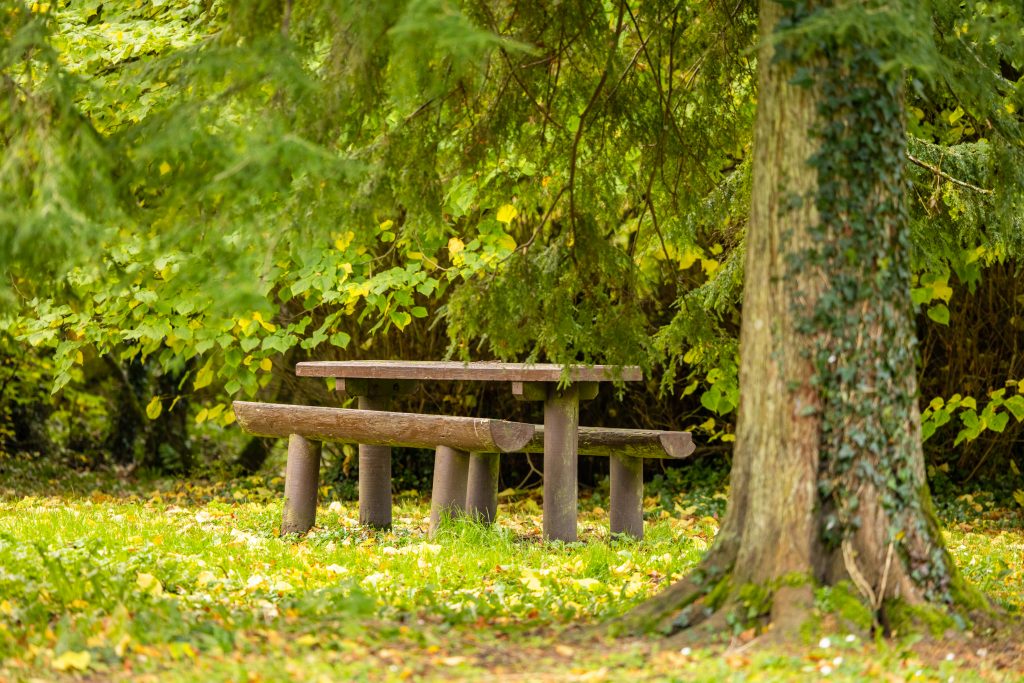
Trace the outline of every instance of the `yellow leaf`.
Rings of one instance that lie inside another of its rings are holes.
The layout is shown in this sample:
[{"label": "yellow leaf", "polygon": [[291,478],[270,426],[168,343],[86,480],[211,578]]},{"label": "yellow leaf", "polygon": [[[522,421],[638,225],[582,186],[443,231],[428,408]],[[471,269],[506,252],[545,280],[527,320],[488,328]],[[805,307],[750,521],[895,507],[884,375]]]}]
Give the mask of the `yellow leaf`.
[{"label": "yellow leaf", "polygon": [[73,670],[78,671],[84,671],[88,669],[91,663],[91,655],[89,651],[83,651],[79,652],[73,651],[68,651],[53,660],[52,666],[59,671],[65,672]]},{"label": "yellow leaf", "polygon": [[464,250],[465,246],[464,242],[457,237],[452,237],[448,243],[448,249],[451,256],[455,256]]},{"label": "yellow leaf", "polygon": [[162,403],[160,397],[154,396],[147,405],[145,410],[148,417],[152,420],[154,420],[158,418],[162,411]]},{"label": "yellow leaf", "polygon": [[335,241],[334,245],[339,251],[343,251],[348,248],[355,236],[354,232],[348,231]]},{"label": "yellow leaf", "polygon": [[225,412],[222,419],[222,424],[225,426],[229,425],[235,422],[236,417],[233,410],[228,410],[230,411]]},{"label": "yellow leaf", "polygon": [[688,247],[684,251],[680,258],[680,269],[685,270],[691,267],[697,260],[701,258],[702,254],[700,249]]},{"label": "yellow leaf", "polygon": [[265,358],[260,361],[260,366],[259,364],[260,369],[266,372],[270,372],[272,369],[272,362],[269,358]]},{"label": "yellow leaf", "polygon": [[194,389],[197,390],[204,388],[212,383],[214,376],[212,365],[212,359],[209,359],[197,373],[194,383]]},{"label": "yellow leaf", "polygon": [[207,419],[208,412],[206,408],[202,408],[197,414],[195,420],[196,424],[200,424]]},{"label": "yellow leaf", "polygon": [[948,303],[953,292],[952,288],[948,286],[945,282],[934,282],[931,286],[933,297],[940,299]]},{"label": "yellow leaf", "polygon": [[84,358],[82,353],[79,349],[79,351],[76,351],[76,364],[82,365],[84,361]]},{"label": "yellow leaf", "polygon": [[197,585],[201,587],[205,586],[215,580],[216,576],[212,572],[208,571],[202,571],[197,575],[196,580]]},{"label": "yellow leaf", "polygon": [[159,169],[161,175],[165,175],[171,171],[172,169],[171,165],[165,161],[160,164]]},{"label": "yellow leaf", "polygon": [[1012,103],[1007,102],[1004,106],[1007,113],[1012,114],[1016,112],[1016,106]]},{"label": "yellow leaf", "polygon": [[162,585],[156,577],[147,573],[140,573],[137,577],[137,586],[146,593],[155,596],[162,595],[163,591]]},{"label": "yellow leaf", "polygon": [[379,229],[382,231],[386,231],[390,229],[393,225],[393,221],[389,219],[390,220],[386,220],[379,225]]},{"label": "yellow leaf", "polygon": [[114,650],[118,657],[123,657],[131,641],[131,637],[127,634],[123,634],[115,646]]},{"label": "yellow leaf", "polygon": [[515,249],[517,245],[516,240],[511,236],[505,233],[498,241],[498,246],[511,251]]},{"label": "yellow leaf", "polygon": [[499,222],[507,224],[514,220],[518,214],[517,208],[510,204],[505,204],[498,209],[496,217]]}]

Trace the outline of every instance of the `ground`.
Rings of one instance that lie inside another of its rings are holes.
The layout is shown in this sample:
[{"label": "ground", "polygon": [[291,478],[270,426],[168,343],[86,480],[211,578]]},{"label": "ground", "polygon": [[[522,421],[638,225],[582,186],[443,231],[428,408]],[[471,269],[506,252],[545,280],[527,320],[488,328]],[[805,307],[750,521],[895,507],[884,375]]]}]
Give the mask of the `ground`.
[{"label": "ground", "polygon": [[[503,496],[499,523],[491,529],[464,522],[449,523],[435,539],[427,537],[428,502],[415,493],[398,495],[393,532],[369,532],[357,527],[355,503],[329,500],[321,507],[316,528],[306,538],[278,537],[282,482],[277,476],[193,483],[168,480],[143,481],[0,461],[0,681],[68,679],[97,680],[343,680],[464,679],[581,681],[708,680],[1023,680],[1024,640],[1015,624],[998,633],[900,634],[889,642],[871,642],[838,628],[828,610],[837,600],[819,592],[820,629],[784,649],[766,649],[741,628],[701,647],[679,649],[658,638],[613,638],[597,627],[689,571],[713,540],[725,493],[696,487],[682,493],[665,483],[647,502],[648,533],[643,541],[608,538],[605,489],[584,497],[579,544],[544,543],[540,537],[541,517],[535,496],[520,493]],[[940,501],[950,547],[966,576],[1012,613],[1019,614],[1024,600],[1024,516],[1020,509],[1000,509],[983,495]]]}]

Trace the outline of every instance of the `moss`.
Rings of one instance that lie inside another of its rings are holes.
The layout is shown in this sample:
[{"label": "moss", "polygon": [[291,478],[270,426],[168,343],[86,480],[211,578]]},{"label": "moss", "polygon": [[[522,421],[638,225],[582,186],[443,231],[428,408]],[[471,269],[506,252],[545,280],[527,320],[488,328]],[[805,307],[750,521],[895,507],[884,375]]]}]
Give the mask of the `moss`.
[{"label": "moss", "polygon": [[835,585],[819,587],[815,592],[815,600],[816,606],[820,613],[833,615],[840,621],[853,627],[864,633],[869,633],[875,624],[875,616],[873,612],[860,595],[848,581],[842,581]]},{"label": "moss", "polygon": [[732,593],[731,573],[719,580],[707,593],[706,602],[711,609],[717,610],[725,603]]},{"label": "moss", "polygon": [[766,584],[747,583],[741,586],[737,592],[738,603],[744,608],[744,612],[739,615],[746,622],[767,614],[771,611],[774,589]]},{"label": "moss", "polygon": [[932,604],[912,605],[902,600],[885,600],[883,607],[893,636],[901,636],[916,632],[926,631],[934,637],[941,637],[948,630],[961,628],[963,623],[958,621],[946,608]]}]

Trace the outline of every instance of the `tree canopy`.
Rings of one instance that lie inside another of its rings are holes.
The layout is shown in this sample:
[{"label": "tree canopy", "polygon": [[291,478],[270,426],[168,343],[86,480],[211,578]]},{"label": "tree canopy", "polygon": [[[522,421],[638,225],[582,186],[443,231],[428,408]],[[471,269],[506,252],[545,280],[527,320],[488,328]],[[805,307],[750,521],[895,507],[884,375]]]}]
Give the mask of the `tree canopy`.
[{"label": "tree canopy", "polygon": [[[79,377],[88,358],[151,359],[175,374],[174,389],[143,399],[151,417],[198,390],[216,420],[231,420],[225,397],[254,394],[269,383],[272,359],[287,351],[357,354],[375,333],[443,327],[446,339],[433,355],[644,364],[675,396],[699,396],[707,439],[731,439],[728,417],[738,404],[736,340],[750,180],[757,9],[752,1],[552,3],[410,1],[363,4],[322,2],[6,3],[0,85],[6,104],[0,114],[6,156],[0,175],[5,344],[25,341],[54,355],[55,365],[43,373],[54,390]],[[953,281],[974,288],[984,267],[1021,254],[1021,72],[1024,56],[1020,9],[1012,3],[935,1],[909,15],[880,3],[840,3],[798,27],[811,43],[818,34],[869,36],[874,43],[898,47],[886,68],[906,72],[914,301],[938,324],[948,323]]]}]

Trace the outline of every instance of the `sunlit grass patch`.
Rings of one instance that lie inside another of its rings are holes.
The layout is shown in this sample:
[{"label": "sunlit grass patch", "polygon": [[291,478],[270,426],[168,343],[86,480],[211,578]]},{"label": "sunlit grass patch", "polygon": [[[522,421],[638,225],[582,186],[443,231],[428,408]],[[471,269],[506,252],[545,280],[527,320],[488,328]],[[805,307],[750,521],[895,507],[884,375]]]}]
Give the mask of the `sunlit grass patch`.
[{"label": "sunlit grass patch", "polygon": [[[134,488],[121,481],[110,496],[80,484],[59,496],[6,496],[0,500],[0,680],[77,676],[136,680],[148,676],[177,680],[317,680],[498,677],[524,671],[561,680],[718,680],[748,676],[776,680],[874,680],[879,671],[907,680],[965,679],[959,663],[926,666],[901,647],[846,642],[840,633],[828,649],[803,644],[776,654],[667,649],[660,640],[618,641],[591,634],[582,639],[575,627],[613,618],[687,573],[708,549],[717,531],[717,498],[705,494],[696,504],[681,494],[666,508],[661,494],[648,498],[644,540],[610,536],[602,495],[581,502],[579,543],[544,542],[537,500],[529,496],[504,496],[497,523],[489,527],[459,519],[447,520],[433,538],[427,534],[429,503],[415,495],[396,496],[394,529],[376,532],[357,525],[357,503],[333,501],[320,506],[316,527],[304,537],[280,536],[280,480],[258,477],[229,483],[153,481]],[[969,578],[1006,605],[1019,605],[1022,534],[1012,529],[984,531],[956,527],[947,532],[952,552]]]}]

